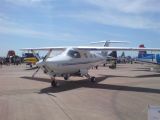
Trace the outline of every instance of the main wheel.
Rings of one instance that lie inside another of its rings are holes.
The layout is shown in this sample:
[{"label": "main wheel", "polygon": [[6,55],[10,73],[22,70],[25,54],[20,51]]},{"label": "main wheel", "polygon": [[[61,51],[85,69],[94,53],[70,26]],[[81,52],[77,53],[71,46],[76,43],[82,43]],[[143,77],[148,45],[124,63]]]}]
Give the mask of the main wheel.
[{"label": "main wheel", "polygon": [[51,83],[51,84],[52,87],[56,87],[57,85],[57,83],[54,79]]},{"label": "main wheel", "polygon": [[96,78],[94,77],[92,77],[90,78],[91,82],[96,82]]},{"label": "main wheel", "polygon": [[64,75],[64,80],[68,80],[68,75],[66,75],[65,77]]}]

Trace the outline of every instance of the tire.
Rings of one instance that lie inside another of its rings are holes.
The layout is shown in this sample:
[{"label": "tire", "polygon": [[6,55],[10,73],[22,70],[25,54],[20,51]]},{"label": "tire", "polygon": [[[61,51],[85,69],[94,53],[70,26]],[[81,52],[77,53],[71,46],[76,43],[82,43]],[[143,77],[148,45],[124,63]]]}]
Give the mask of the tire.
[{"label": "tire", "polygon": [[96,82],[96,78],[95,77],[91,77],[90,81],[91,79],[91,82]]},{"label": "tire", "polygon": [[66,75],[64,78],[64,80],[68,80],[68,76]]},{"label": "tire", "polygon": [[56,81],[52,81],[51,84],[52,87],[56,87],[57,86],[57,82]]}]

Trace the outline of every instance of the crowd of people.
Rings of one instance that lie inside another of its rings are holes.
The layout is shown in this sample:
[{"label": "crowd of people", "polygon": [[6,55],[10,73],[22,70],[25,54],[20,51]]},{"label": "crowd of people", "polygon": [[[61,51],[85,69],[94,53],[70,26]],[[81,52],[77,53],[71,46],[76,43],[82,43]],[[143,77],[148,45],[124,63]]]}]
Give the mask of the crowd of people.
[{"label": "crowd of people", "polygon": [[18,56],[15,56],[11,57],[0,57],[0,64],[2,68],[2,65],[9,65],[13,64],[14,65],[18,65],[22,63],[23,61],[24,60],[20,57]]}]

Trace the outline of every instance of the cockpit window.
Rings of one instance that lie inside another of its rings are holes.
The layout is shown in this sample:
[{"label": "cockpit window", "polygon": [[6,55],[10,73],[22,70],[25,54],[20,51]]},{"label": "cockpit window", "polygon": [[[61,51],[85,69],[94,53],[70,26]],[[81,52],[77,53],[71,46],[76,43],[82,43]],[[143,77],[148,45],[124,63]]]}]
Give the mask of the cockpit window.
[{"label": "cockpit window", "polygon": [[81,57],[79,52],[78,52],[74,50],[69,50],[68,52],[68,56],[72,57],[73,58],[80,58]]}]

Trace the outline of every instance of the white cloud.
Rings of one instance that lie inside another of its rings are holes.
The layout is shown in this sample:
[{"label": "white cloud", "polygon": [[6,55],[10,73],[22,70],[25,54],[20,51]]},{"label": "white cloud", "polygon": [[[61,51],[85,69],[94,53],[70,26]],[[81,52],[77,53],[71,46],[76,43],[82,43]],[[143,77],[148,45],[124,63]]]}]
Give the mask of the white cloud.
[{"label": "white cloud", "polygon": [[[32,7],[35,7],[35,6],[43,6],[44,1],[45,2],[45,0],[5,0],[7,3],[14,4],[14,5],[18,5],[18,6],[28,6],[28,7],[31,7],[32,6]],[[48,1],[46,0],[46,1]]]},{"label": "white cloud", "polygon": [[153,20],[149,19],[145,17],[133,15],[134,16],[130,15],[121,15],[113,13],[105,12],[100,12],[102,13],[96,12],[86,12],[81,14],[70,16],[71,17],[76,18],[76,19],[90,22],[90,21],[99,23],[100,24],[116,26],[126,27],[130,28],[139,29],[159,29],[160,27],[160,23],[156,22]]},{"label": "white cloud", "polygon": [[78,14],[70,15],[68,16],[75,18],[79,20],[96,22],[100,24],[125,27],[137,29],[158,29],[160,28],[160,24],[158,19],[156,15],[155,17],[155,14],[160,14],[160,8],[159,10],[160,2],[159,0],[133,0],[135,1],[127,0],[82,0],[83,2],[81,3],[86,3],[89,5],[96,7],[98,9],[93,10],[89,10]]},{"label": "white cloud", "polygon": [[54,31],[53,32],[34,29],[32,28],[28,28],[27,25],[21,25],[17,23],[10,21],[7,19],[6,20],[3,14],[3,18],[1,14],[0,16],[0,34],[14,35],[19,36],[25,37],[36,38],[40,38],[46,40],[66,40],[73,39],[77,36],[75,36],[70,33],[64,33],[66,32],[61,33]]},{"label": "white cloud", "polygon": [[110,9],[117,11],[115,10],[120,11],[126,13],[137,13],[152,12],[160,12],[159,5],[160,7],[160,1],[158,0],[132,0],[134,1],[128,0],[82,0],[82,1],[96,6],[104,10],[110,10],[108,9],[112,10]]},{"label": "white cloud", "polygon": [[58,33],[60,34],[56,33],[52,33],[40,31],[35,30],[31,29],[22,28],[14,27],[1,26],[0,29],[0,34],[4,34],[13,35],[27,37],[36,38],[40,38],[48,40],[52,40],[56,39],[61,40],[68,39],[73,37],[71,34],[67,33]]},{"label": "white cloud", "polygon": [[[69,10],[67,11],[65,8],[65,13],[61,13],[61,11],[57,14],[56,15],[56,11],[54,15],[53,14],[54,9],[50,9],[50,7],[54,7],[53,1],[56,2],[56,0],[5,0],[9,2],[20,5],[31,6],[44,6],[42,7],[46,8],[41,11],[46,11],[47,13],[51,12],[50,16],[53,17],[57,17],[60,19],[65,19],[66,17],[70,17],[75,19],[78,20],[90,22],[95,22],[100,24],[116,26],[138,29],[150,29],[155,30],[160,29],[160,25],[159,20],[156,16],[160,15],[160,11],[159,7],[160,5],[160,1],[158,0],[132,0],[134,1],[128,0],[78,0],[76,1],[72,0],[68,0],[69,2],[73,2],[74,4],[78,3],[81,8],[82,9],[77,9]],[[83,11],[83,5],[85,4],[89,5],[87,10]],[[94,9],[89,9],[92,6],[97,7]],[[60,6],[55,6],[56,9]],[[45,3],[47,4],[42,4]]]}]

